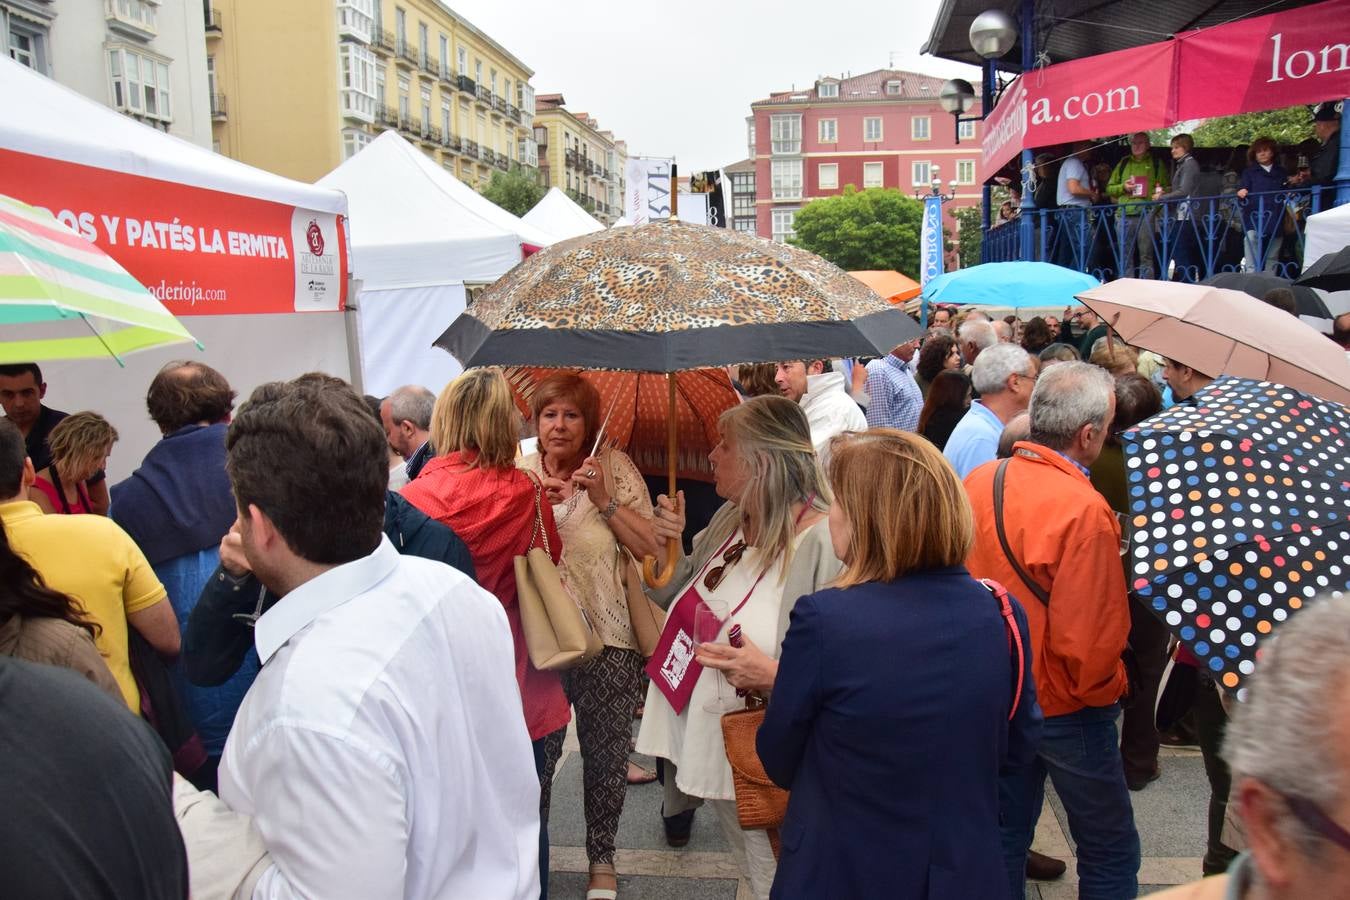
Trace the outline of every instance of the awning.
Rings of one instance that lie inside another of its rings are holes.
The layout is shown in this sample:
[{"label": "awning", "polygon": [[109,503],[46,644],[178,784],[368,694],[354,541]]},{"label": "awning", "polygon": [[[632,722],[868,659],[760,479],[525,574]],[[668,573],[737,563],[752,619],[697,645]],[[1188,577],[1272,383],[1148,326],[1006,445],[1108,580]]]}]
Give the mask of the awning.
[{"label": "awning", "polygon": [[983,171],[994,174],[1021,150],[1169,126],[1181,121],[1308,104],[1350,96],[1350,45],[1337,37],[1350,5],[1343,0],[1330,1],[1181,34],[1176,39],[1048,66],[1022,75],[1009,87],[986,122],[983,143]]}]

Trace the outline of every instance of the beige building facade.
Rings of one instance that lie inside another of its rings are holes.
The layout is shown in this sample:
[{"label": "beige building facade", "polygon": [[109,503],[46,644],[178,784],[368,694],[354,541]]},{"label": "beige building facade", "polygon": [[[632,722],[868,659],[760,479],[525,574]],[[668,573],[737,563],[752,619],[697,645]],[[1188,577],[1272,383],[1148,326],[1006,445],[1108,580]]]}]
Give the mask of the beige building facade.
[{"label": "beige building facade", "polygon": [[475,188],[485,185],[494,171],[520,170],[537,179],[538,159],[534,140],[532,70],[497,42],[437,0],[212,0],[206,33],[215,147],[223,154],[305,182],[317,180],[370,142],[380,131],[395,130],[460,179]]},{"label": "beige building facade", "polygon": [[562,94],[541,94],[537,99],[534,133],[539,155],[541,178],[545,187],[558,187],[593,216],[606,224],[611,224],[623,215],[623,195],[628,146],[609,131],[601,130],[597,121],[585,112],[573,113],[565,109],[565,100]]}]

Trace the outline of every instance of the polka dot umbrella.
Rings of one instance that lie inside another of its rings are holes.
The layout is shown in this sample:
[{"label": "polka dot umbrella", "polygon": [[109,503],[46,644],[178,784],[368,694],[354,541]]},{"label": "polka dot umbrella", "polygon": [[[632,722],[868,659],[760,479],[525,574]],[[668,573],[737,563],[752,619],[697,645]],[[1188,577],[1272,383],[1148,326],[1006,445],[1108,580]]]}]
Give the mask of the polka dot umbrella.
[{"label": "polka dot umbrella", "polygon": [[1193,396],[1192,403],[1177,405],[1123,434],[1130,502],[1128,575],[1131,588],[1199,658],[1220,685],[1242,697],[1244,681],[1259,664],[1262,643],[1285,620],[1319,595],[1338,596],[1350,588],[1350,412],[1346,407],[1273,383],[1225,376]]}]

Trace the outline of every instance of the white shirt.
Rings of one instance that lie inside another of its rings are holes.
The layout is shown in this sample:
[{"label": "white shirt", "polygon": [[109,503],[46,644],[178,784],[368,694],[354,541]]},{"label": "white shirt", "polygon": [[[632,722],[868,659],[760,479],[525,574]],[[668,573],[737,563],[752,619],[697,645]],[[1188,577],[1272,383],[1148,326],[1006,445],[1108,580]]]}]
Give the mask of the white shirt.
[{"label": "white shirt", "polygon": [[1075,195],[1070,192],[1068,182],[1071,179],[1077,180],[1082,188],[1087,188],[1089,184],[1089,174],[1083,162],[1075,157],[1071,156],[1063,161],[1058,177],[1056,198],[1059,205],[1085,208],[1091,206],[1091,198]]},{"label": "white shirt", "polygon": [[263,667],[237,714],[220,766],[220,797],[237,812],[252,816],[274,863],[258,881],[254,898],[533,898],[538,896],[539,788],[514,671],[513,642],[501,603],[457,570],[433,561],[399,555],[384,537],[374,554],[327,571],[288,594],[256,622],[255,641]]},{"label": "white shirt", "polygon": [[868,427],[865,415],[846,390],[843,373],[826,372],[819,375],[807,376],[807,391],[800,400],[800,404],[808,419],[812,442],[823,467],[828,459],[827,449],[830,439],[845,431],[865,431]]}]

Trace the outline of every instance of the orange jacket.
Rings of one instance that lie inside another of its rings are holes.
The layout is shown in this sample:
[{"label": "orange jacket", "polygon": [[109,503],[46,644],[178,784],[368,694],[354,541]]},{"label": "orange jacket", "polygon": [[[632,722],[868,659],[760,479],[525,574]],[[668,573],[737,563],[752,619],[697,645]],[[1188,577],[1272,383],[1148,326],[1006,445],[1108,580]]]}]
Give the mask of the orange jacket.
[{"label": "orange jacket", "polygon": [[964,483],[974,511],[977,538],[967,565],[973,575],[1000,581],[1022,602],[1030,625],[1034,678],[1044,716],[1064,715],[1086,707],[1105,707],[1119,699],[1126,689],[1126,675],[1119,656],[1126,645],[1130,624],[1127,590],[1119,553],[1119,526],[1109,505],[1075,465],[1048,447],[1025,441],[1017,443],[1005,476],[1004,520],[1008,543],[1024,571],[1049,595],[1048,610],[1019,578],[1000,547],[994,518],[993,481],[999,461],[987,463],[970,472]]}]

